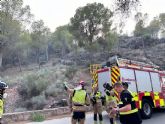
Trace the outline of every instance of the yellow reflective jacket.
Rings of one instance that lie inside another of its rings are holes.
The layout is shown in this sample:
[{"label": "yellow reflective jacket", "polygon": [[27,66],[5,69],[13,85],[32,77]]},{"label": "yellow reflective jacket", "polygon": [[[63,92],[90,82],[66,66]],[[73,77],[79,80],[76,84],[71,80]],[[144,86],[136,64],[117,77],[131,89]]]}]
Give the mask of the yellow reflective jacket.
[{"label": "yellow reflective jacket", "polygon": [[106,99],[107,103],[109,101],[116,101],[116,100],[115,96],[110,96],[106,95]]},{"label": "yellow reflective jacket", "polygon": [[0,118],[2,118],[3,112],[3,101],[4,100],[0,99]]},{"label": "yellow reflective jacket", "polygon": [[107,95],[106,93],[106,99],[107,103],[109,101],[116,101],[116,97],[113,95],[113,91],[106,91],[109,92],[110,95]]},{"label": "yellow reflective jacket", "polygon": [[86,96],[87,94],[85,90],[75,90],[75,92],[72,98],[73,105],[74,104],[85,105],[86,100]]}]

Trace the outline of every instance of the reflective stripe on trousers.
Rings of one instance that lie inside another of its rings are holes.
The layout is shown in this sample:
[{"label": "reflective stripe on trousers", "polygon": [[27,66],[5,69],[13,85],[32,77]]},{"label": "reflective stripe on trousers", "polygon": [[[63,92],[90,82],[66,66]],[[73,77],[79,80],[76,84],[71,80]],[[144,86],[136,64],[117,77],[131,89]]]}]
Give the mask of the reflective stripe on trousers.
[{"label": "reflective stripe on trousers", "polygon": [[126,112],[120,112],[120,115],[126,115],[131,114],[139,111],[138,110],[137,108]]}]

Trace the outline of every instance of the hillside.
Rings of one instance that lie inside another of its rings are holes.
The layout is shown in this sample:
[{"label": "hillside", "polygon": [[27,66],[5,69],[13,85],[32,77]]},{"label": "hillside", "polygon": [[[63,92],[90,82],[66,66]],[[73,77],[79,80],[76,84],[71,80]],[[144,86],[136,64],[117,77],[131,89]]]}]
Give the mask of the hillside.
[{"label": "hillside", "polygon": [[113,49],[113,53],[115,53],[115,52],[120,56],[124,58],[126,58],[139,61],[150,63],[153,63],[159,66],[160,66],[161,69],[165,69],[165,39],[155,39],[144,37],[146,38],[136,37],[121,37],[119,40],[118,45]]},{"label": "hillside", "polygon": [[109,52],[103,50],[99,52],[93,52],[93,53],[82,50],[75,54],[76,53],[71,53],[65,56],[64,60],[64,64],[66,61],[66,65],[68,61],[70,63],[68,64],[75,63],[85,67],[90,65],[90,64],[106,62],[110,56],[111,57],[117,55],[120,57],[138,61],[149,63],[152,63],[156,65],[160,66],[161,69],[165,69],[165,39],[154,39],[147,37],[133,37],[121,36],[123,37],[119,37],[119,41],[118,42],[114,44],[111,51]]},{"label": "hillside", "polygon": [[[71,87],[76,86],[79,80],[84,80],[87,82],[87,86],[88,92],[90,92],[91,78],[89,72],[89,65],[92,64],[106,62],[108,58],[114,55],[118,55],[120,57],[144,62],[149,63],[153,63],[157,65],[162,69],[165,69],[165,39],[153,39],[145,37],[146,38],[136,37],[120,37],[118,42],[114,46],[110,52],[101,51],[96,53],[88,52],[83,49],[79,50],[77,53],[71,52],[61,59],[62,58],[53,58],[45,65],[43,65],[40,70],[37,65],[31,65],[22,68],[22,72],[19,72],[19,68],[10,68],[3,72],[1,72],[2,77],[0,77],[9,83],[10,88],[8,91],[9,96],[6,102],[7,103],[6,108],[6,112],[11,112],[38,109],[49,108],[52,104],[52,107],[57,107],[62,105],[61,99],[67,99],[67,96],[65,92],[63,92],[62,81],[68,81]],[[25,101],[21,104],[17,105],[21,101]],[[35,90],[38,92],[33,92]]]}]

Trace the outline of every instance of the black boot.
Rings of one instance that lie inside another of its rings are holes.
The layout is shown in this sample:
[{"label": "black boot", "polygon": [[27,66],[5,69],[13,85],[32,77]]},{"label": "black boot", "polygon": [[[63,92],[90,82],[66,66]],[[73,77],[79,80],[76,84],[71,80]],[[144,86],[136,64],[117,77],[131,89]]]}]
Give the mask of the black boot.
[{"label": "black boot", "polygon": [[102,114],[99,114],[99,120],[100,124],[102,124],[103,123],[103,119]]},{"label": "black boot", "polygon": [[113,118],[110,118],[110,124],[113,124]]},{"label": "black boot", "polygon": [[94,124],[97,124],[97,114],[94,114]]}]

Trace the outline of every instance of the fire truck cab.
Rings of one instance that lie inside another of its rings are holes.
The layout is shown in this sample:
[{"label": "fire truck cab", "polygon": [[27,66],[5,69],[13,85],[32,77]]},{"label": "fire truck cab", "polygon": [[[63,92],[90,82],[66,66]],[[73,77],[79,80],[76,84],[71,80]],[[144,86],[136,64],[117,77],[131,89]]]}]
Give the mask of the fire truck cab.
[{"label": "fire truck cab", "polygon": [[[116,56],[111,58],[110,58],[106,65],[101,67],[101,66],[96,67],[94,71],[93,69],[92,76],[94,81],[92,85],[93,88],[98,87],[99,91],[101,91],[103,95],[104,93],[105,95],[103,85],[105,83],[110,83],[110,85],[114,85],[114,83],[119,82],[126,82],[129,84],[129,88],[128,88],[132,93],[136,102],[137,109],[138,108],[141,112],[141,114],[143,118],[150,118],[152,115],[152,109],[155,108],[164,108],[165,106],[165,72],[161,71],[159,71],[159,67],[155,65],[152,64],[148,64],[141,62],[134,61],[126,59],[119,58]],[[118,95],[115,91],[116,97],[118,100]]]}]

